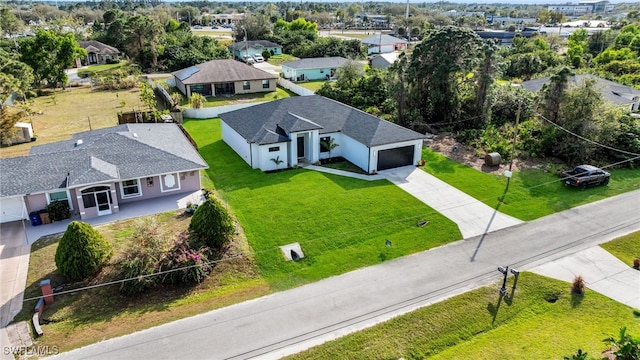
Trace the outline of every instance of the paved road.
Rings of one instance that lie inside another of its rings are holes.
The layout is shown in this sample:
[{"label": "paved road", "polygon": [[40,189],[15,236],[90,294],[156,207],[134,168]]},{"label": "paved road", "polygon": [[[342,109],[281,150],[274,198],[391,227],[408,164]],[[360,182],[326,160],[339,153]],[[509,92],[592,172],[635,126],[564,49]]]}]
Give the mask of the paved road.
[{"label": "paved road", "polygon": [[276,358],[372,325],[398,315],[498,280],[502,275],[495,270],[498,265],[527,270],[544,263],[556,260],[614,238],[640,229],[640,190],[597,202],[482,236],[467,239],[435,249],[327,279],[287,291],[278,293],[96,344],[58,355],[58,359],[105,359],[138,357],[161,359],[189,358],[212,359]]}]

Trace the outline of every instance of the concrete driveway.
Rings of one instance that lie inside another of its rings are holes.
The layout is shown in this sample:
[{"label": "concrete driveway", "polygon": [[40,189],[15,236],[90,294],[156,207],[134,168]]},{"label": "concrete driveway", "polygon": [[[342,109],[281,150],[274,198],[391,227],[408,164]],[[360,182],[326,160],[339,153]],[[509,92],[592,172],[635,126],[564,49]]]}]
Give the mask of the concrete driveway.
[{"label": "concrete driveway", "polygon": [[522,221],[510,216],[503,214],[461,191],[414,166],[404,167],[381,171],[378,173],[402,189],[456,223],[465,239],[523,223]]},{"label": "concrete driveway", "polygon": [[263,62],[258,62],[253,65],[254,67],[262,70],[279,76],[279,75],[282,71],[280,66],[276,66],[272,65],[265,61]]}]

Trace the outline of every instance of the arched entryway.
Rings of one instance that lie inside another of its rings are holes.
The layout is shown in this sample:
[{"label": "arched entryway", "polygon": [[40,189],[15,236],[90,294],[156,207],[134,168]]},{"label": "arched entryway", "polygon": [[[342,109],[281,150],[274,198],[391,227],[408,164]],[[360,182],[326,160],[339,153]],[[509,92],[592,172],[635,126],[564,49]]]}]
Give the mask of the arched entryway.
[{"label": "arched entryway", "polygon": [[96,208],[98,216],[107,215],[112,213],[112,203],[111,188],[108,186],[93,186],[95,187],[88,188],[81,191],[83,204],[85,209]]}]

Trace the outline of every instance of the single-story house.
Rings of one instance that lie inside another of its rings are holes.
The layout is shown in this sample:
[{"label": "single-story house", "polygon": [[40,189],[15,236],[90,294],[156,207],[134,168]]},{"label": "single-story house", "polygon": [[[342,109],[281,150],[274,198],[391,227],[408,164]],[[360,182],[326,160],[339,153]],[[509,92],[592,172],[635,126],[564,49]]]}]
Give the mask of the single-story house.
[{"label": "single-story house", "polygon": [[116,48],[98,41],[92,40],[87,41],[79,41],[79,46],[86,50],[87,54],[83,62],[85,65],[100,64],[104,64],[111,60],[118,60],[120,55],[120,51]]},{"label": "single-story house", "polygon": [[[369,173],[397,167],[417,164],[421,157],[424,135],[371,115],[352,107],[318,95],[291,97],[221,114],[222,138],[239,156],[253,168],[267,171],[296,166],[301,163],[314,163],[330,157],[342,157]],[[333,143],[339,145],[332,150],[325,145]]]},{"label": "single-story house", "polygon": [[175,79],[176,87],[189,99],[192,93],[197,93],[207,96],[229,95],[275,91],[277,76],[232,59],[225,59],[221,60],[213,60],[200,64],[176,71],[172,73]]},{"label": "single-story house", "polygon": [[374,56],[371,60],[371,67],[379,69],[386,69],[398,59],[400,52],[391,52],[389,53],[385,53]]},{"label": "single-story house", "polygon": [[193,192],[201,189],[199,170],[209,167],[176,123],[140,123],[122,125],[75,134],[70,140],[36,146],[31,149],[29,155],[0,159],[0,223],[9,222],[27,218],[27,214],[42,210],[53,201],[67,201],[72,213],[83,219],[115,213],[121,208],[132,202],[186,192]]},{"label": "single-story house", "polygon": [[263,51],[269,51],[273,53],[273,55],[282,55],[282,46],[276,43],[271,42],[266,40],[256,40],[254,41],[244,41],[236,42],[229,46],[229,51],[233,56],[234,59],[241,59],[243,55],[247,55],[251,56],[256,55],[262,55]]},{"label": "single-story house", "polygon": [[284,63],[281,65],[283,77],[292,81],[324,80],[328,80],[335,77],[337,69],[341,67],[349,61],[342,57],[322,57],[320,58],[304,58],[292,62]]},{"label": "single-story house", "polygon": [[[589,74],[580,74],[569,77],[569,82],[570,86],[582,85],[587,80],[595,81],[595,87],[601,94],[603,99],[617,105],[624,106],[632,111],[636,111],[640,110],[640,90]],[[541,78],[522,82],[521,85],[524,89],[533,92],[538,92],[546,84],[550,83],[550,77]]]},{"label": "single-story house", "polygon": [[362,43],[367,46],[368,50],[368,54],[377,53],[390,53],[390,52],[406,50],[408,42],[406,40],[400,39],[390,35],[386,34],[380,34],[368,37],[361,40]]},{"label": "single-story house", "polygon": [[513,39],[517,36],[522,36],[526,38],[529,38],[538,33],[537,31],[531,31],[533,30],[525,31],[511,32],[505,31],[495,30],[475,30],[476,34],[484,40],[494,40],[498,42],[498,44],[505,46],[509,46],[513,43]]}]

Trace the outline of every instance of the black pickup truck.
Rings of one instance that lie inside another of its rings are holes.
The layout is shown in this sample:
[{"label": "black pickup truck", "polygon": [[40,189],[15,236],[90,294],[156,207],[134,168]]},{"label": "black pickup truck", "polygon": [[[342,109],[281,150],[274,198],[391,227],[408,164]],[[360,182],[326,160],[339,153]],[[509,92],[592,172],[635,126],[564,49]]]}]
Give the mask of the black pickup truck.
[{"label": "black pickup truck", "polygon": [[602,185],[608,184],[610,177],[610,173],[591,165],[580,165],[571,170],[561,172],[560,177],[566,186],[567,185],[585,188],[589,186]]}]

